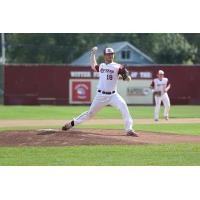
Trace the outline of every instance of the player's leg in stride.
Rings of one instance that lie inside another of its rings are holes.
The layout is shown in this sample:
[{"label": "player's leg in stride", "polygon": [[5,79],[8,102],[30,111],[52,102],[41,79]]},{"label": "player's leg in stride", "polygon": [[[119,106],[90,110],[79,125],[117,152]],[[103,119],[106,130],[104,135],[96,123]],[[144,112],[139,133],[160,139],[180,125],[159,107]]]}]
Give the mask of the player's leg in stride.
[{"label": "player's leg in stride", "polygon": [[127,136],[133,136],[138,137],[138,136],[135,131],[132,127],[133,127],[133,120],[129,112],[128,107],[124,99],[117,93],[116,94],[112,96],[109,104],[114,107],[118,109],[121,113],[124,121],[125,126],[125,130],[127,134]]},{"label": "player's leg in stride", "polygon": [[80,124],[91,118],[99,111],[105,106],[107,105],[107,101],[101,98],[100,94],[97,94],[94,99],[91,105],[89,110],[85,112],[84,112],[77,117],[73,119],[73,120],[66,124],[62,127],[62,130],[66,131],[70,129],[76,125]]},{"label": "player's leg in stride", "polygon": [[165,93],[162,98],[162,100],[164,107],[164,118],[165,120],[169,120],[169,116],[170,106],[170,102],[169,97],[167,93]]},{"label": "player's leg in stride", "polygon": [[160,96],[156,96],[155,94],[155,103],[154,116],[154,121],[159,121],[159,116],[161,101],[161,97]]}]

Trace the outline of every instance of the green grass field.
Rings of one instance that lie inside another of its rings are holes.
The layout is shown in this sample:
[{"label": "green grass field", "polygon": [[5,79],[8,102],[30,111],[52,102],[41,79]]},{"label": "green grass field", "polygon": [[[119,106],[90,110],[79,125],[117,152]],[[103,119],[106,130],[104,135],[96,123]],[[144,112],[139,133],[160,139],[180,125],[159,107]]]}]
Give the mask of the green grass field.
[{"label": "green grass field", "polygon": [[[89,106],[0,106],[0,119],[71,119],[71,118],[76,116],[89,109]],[[200,106],[172,106],[171,111],[171,115],[170,113],[171,118],[200,118]],[[153,106],[129,106],[129,109],[132,116],[137,119],[138,118],[152,118],[153,116],[153,110],[154,110]],[[96,117],[94,118],[103,119],[121,118],[121,115],[119,111],[111,107],[107,107],[103,109],[96,115]],[[163,107],[160,113],[162,117],[163,109]]]},{"label": "green grass field", "polygon": [[[184,135],[200,135],[200,124],[196,123],[189,123],[187,124],[136,124],[134,127],[136,131],[149,131],[161,133],[171,133]],[[0,127],[0,132],[4,131],[21,130],[31,130],[35,129],[52,128],[61,128],[58,126],[50,126],[52,127],[46,126],[18,126],[16,127]],[[80,125],[76,127],[81,129],[85,128],[104,129],[123,129],[123,125],[115,125],[111,124],[113,125]]]},{"label": "green grass field", "polygon": [[[124,145],[106,146],[87,146],[65,147],[0,147],[0,165],[4,166],[29,165],[33,166],[37,165],[41,166],[57,165],[61,166],[65,165],[80,166],[84,165],[91,166],[103,166],[107,165],[111,166],[144,165],[153,165],[164,166],[168,165],[177,166],[185,166],[200,165],[200,144],[172,144],[168,145],[134,145],[128,146]],[[87,110],[88,106],[58,106],[60,107],[52,106],[0,106],[0,119],[70,119],[83,111]],[[135,127],[136,130],[150,131],[164,133],[200,135],[200,124],[195,123],[191,124],[136,124]],[[200,106],[173,106],[171,112],[171,117],[176,118],[200,118]],[[153,107],[134,107],[135,106],[129,108],[134,118],[152,118]],[[100,112],[95,118],[119,118],[121,117],[119,112],[111,107],[107,107]],[[97,125],[81,125],[77,128],[105,128],[116,129],[123,128],[123,125]],[[34,127],[1,127],[0,131],[22,129],[24,130],[40,128],[50,128],[46,126]],[[50,127],[53,128],[57,128],[56,126]]]},{"label": "green grass field", "polygon": [[142,166],[149,165],[163,166],[170,165],[174,166],[181,165],[200,165],[200,145],[196,144],[179,144],[175,145],[150,145],[142,146],[144,145],[136,146],[87,146],[65,147],[29,147],[7,148],[0,148],[0,165],[6,165],[22,166],[26,165],[37,166],[64,166],[69,166],[95,166],[115,166],[144,165]]}]

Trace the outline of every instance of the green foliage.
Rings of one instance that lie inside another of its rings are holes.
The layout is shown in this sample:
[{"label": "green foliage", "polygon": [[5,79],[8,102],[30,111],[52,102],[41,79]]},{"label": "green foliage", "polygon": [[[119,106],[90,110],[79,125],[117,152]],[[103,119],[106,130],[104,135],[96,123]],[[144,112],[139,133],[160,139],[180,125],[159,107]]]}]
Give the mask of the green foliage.
[{"label": "green foliage", "polygon": [[188,34],[183,34],[184,36],[190,44],[194,45],[197,49],[197,53],[195,58],[194,63],[200,63],[200,34],[198,33],[186,33]]},{"label": "green foliage", "polygon": [[17,33],[13,34],[6,34],[7,60],[10,63],[59,63],[63,64],[71,62],[92,47],[102,43],[107,43],[121,41],[127,41],[134,45],[152,58],[157,63],[168,63],[166,64],[175,63],[196,63],[200,62],[200,34],[185,34],[173,33],[169,34],[145,33],[56,33],[52,34],[48,33],[20,34]]},{"label": "green foliage", "polygon": [[164,64],[173,63],[178,63],[182,64],[190,62],[195,60],[195,56],[197,52],[197,48],[190,44],[189,43],[184,37],[183,35],[177,34],[159,34],[158,40],[156,44],[155,42],[154,52],[155,50],[156,59],[158,63],[166,63]]},{"label": "green foliage", "polygon": [[103,63],[104,61],[104,56],[99,56],[97,60],[97,63]]}]

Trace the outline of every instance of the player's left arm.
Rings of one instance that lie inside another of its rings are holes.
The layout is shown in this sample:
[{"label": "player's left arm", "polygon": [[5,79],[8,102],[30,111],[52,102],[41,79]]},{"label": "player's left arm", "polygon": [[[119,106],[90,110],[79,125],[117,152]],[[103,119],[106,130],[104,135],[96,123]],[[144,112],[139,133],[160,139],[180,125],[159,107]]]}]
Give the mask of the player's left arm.
[{"label": "player's left arm", "polygon": [[154,80],[152,80],[150,87],[152,90],[154,89],[155,85]]},{"label": "player's left arm", "polygon": [[126,66],[121,65],[119,69],[118,75],[119,73],[122,77],[124,81],[130,81],[131,79],[131,75],[130,77],[129,72],[126,68]]},{"label": "player's left arm", "polygon": [[166,89],[165,87],[165,92],[168,92],[171,87],[171,85],[168,80],[167,85]]}]

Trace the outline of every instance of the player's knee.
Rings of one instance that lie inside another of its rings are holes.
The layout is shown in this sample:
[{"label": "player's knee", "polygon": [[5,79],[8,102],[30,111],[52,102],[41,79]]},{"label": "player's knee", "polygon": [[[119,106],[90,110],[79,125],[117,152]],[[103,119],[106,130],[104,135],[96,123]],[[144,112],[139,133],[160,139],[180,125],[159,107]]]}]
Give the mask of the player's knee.
[{"label": "player's knee", "polygon": [[160,106],[155,106],[155,110],[160,110]]},{"label": "player's knee", "polygon": [[88,111],[88,116],[89,118],[93,117],[95,113],[92,111]]},{"label": "player's knee", "polygon": [[127,109],[127,105],[125,101],[121,101],[123,102],[120,102],[120,104],[118,104],[119,109],[122,110],[126,110]]},{"label": "player's knee", "polygon": [[170,104],[167,104],[164,106],[168,109],[170,109]]}]

